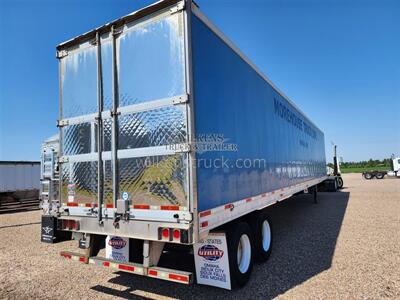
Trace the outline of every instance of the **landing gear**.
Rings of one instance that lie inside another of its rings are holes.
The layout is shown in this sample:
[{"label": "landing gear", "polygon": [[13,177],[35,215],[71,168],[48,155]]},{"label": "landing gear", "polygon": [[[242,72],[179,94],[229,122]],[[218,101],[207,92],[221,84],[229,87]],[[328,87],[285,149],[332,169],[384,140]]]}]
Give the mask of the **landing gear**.
[{"label": "landing gear", "polygon": [[309,193],[312,195],[313,199],[313,203],[316,204],[318,203],[317,192],[317,186],[313,186],[309,188]]}]

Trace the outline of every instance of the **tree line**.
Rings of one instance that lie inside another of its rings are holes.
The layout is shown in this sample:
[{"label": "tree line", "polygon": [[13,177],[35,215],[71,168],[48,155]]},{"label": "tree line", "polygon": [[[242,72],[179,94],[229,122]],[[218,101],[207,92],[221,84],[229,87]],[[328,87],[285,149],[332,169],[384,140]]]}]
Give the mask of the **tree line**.
[{"label": "tree line", "polygon": [[[343,168],[361,168],[380,167],[389,167],[391,159],[376,160],[370,159],[366,161],[352,162],[354,161],[348,162],[344,162],[340,163],[340,167]],[[331,163],[330,163],[327,165],[333,168],[333,164]]]}]

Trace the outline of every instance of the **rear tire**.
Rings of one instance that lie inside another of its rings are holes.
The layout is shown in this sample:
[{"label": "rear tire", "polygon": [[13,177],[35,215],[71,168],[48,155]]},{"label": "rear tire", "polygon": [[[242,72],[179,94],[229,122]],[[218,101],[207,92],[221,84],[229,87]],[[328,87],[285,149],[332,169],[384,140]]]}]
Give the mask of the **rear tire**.
[{"label": "rear tire", "polygon": [[340,177],[337,177],[337,183],[338,189],[342,189],[343,187],[343,181],[342,177],[338,176]]},{"label": "rear tire", "polygon": [[227,235],[228,254],[229,260],[230,272],[231,284],[232,288],[241,287],[245,285],[248,281],[250,277],[252,271],[253,265],[253,236],[250,227],[247,223],[241,222],[236,222],[228,228]]},{"label": "rear tire", "polygon": [[254,259],[259,262],[263,262],[267,261],[270,256],[272,247],[272,229],[270,221],[268,220],[268,216],[265,212],[261,211],[256,213],[251,219],[250,224],[254,237],[254,242],[253,247],[254,251]]},{"label": "rear tire", "polygon": [[373,175],[371,173],[367,172],[365,173],[364,174],[364,178],[368,180],[372,179],[373,177]]},{"label": "rear tire", "polygon": [[381,173],[376,173],[375,177],[378,179],[383,179],[385,174]]}]

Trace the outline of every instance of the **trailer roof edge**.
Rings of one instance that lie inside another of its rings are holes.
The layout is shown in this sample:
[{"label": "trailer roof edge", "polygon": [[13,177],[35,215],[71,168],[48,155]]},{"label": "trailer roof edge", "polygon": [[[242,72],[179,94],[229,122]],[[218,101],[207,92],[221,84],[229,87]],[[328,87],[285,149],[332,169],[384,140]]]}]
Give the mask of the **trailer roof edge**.
[{"label": "trailer roof edge", "polygon": [[40,164],[40,161],[0,161],[0,165],[12,164],[23,165]]},{"label": "trailer roof edge", "polygon": [[107,32],[111,30],[111,26],[121,26],[126,23],[130,23],[131,22],[142,18],[160,10],[168,7],[179,2],[181,0],[161,0],[150,5],[117,19],[87,32],[80,35],[76,37],[61,43],[55,48],[58,50],[62,50],[69,47],[73,46],[81,42],[95,37],[96,32],[103,33]]}]

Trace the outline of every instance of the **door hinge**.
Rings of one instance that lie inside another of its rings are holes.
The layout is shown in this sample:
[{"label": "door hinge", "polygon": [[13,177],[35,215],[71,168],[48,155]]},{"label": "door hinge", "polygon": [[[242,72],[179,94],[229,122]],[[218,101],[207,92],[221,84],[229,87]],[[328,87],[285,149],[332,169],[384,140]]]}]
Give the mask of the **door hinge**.
[{"label": "door hinge", "polygon": [[69,162],[69,158],[66,156],[62,156],[61,158],[60,156],[59,162],[61,163],[65,163]]},{"label": "door hinge", "polygon": [[122,35],[123,29],[124,28],[115,29],[114,27],[112,30],[112,35],[116,37],[120,35],[121,33]]},{"label": "door hinge", "polygon": [[56,53],[56,58],[60,59],[64,57],[68,56],[68,51],[66,50],[58,50]]},{"label": "door hinge", "polygon": [[97,45],[97,39],[95,38],[91,40],[90,39],[89,43],[94,46]]},{"label": "door hinge", "polygon": [[175,106],[176,105],[186,103],[189,101],[189,95],[184,95],[176,97],[172,100],[172,102]]},{"label": "door hinge", "polygon": [[67,126],[69,125],[69,121],[67,120],[57,120],[57,127],[62,127]]},{"label": "door hinge", "polygon": [[185,1],[180,1],[182,2],[177,3],[177,5],[176,5],[170,9],[170,13],[173,14],[183,10],[185,7]]}]

